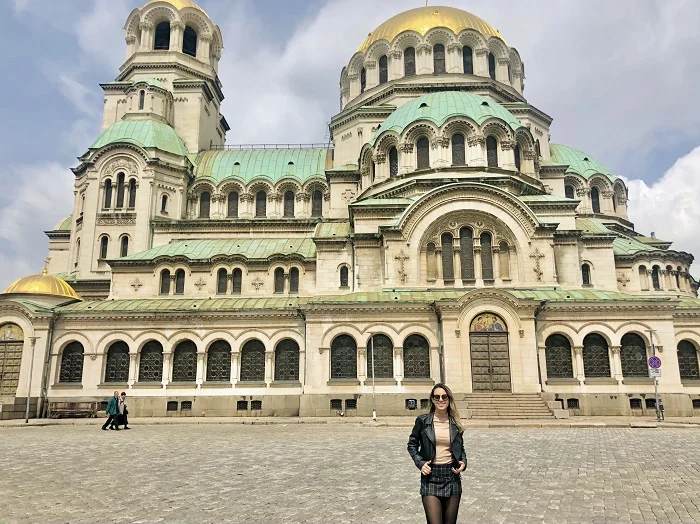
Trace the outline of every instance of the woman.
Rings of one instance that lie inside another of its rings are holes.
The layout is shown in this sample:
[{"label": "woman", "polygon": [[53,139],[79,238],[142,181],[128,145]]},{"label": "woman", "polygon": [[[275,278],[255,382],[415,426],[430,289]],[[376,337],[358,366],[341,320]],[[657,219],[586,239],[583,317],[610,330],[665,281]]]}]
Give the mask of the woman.
[{"label": "woman", "polygon": [[114,391],[113,397],[110,398],[106,409],[106,413],[108,417],[106,421],[102,427],[102,430],[107,430],[107,425],[112,430],[119,430],[117,423],[118,423],[118,405],[119,393],[118,391]]},{"label": "woman", "polygon": [[429,413],[418,416],[408,442],[408,451],[421,473],[421,485],[420,492],[428,524],[456,524],[461,496],[461,472],[466,468],[467,460],[463,440],[463,426],[451,391],[446,385],[438,383],[431,390],[431,407]]}]

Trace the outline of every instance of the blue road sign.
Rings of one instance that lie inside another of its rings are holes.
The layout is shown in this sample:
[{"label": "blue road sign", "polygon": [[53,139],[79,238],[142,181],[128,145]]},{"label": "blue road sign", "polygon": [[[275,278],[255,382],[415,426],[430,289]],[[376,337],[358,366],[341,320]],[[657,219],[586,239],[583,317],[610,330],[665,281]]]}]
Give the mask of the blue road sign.
[{"label": "blue road sign", "polygon": [[661,359],[657,356],[653,356],[648,359],[648,364],[650,368],[654,369],[658,369],[660,368],[662,364]]}]

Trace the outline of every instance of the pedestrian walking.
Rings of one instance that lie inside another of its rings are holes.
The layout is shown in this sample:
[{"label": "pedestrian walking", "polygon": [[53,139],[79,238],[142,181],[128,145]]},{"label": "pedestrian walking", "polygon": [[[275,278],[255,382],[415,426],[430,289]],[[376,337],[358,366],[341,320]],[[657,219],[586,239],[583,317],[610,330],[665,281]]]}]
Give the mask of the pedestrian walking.
[{"label": "pedestrian walking", "polygon": [[432,388],[430,396],[431,403],[430,412],[417,417],[407,445],[408,452],[421,473],[421,483],[420,492],[427,524],[456,524],[462,491],[461,482],[461,474],[468,464],[463,441],[463,428],[458,410],[455,404],[453,394],[446,385],[439,383]]},{"label": "pedestrian walking", "polygon": [[122,392],[120,397],[118,401],[118,412],[119,412],[118,416],[117,429],[120,424],[125,426],[123,429],[127,430],[132,429],[128,425],[128,420],[127,416],[128,414],[128,410],[125,401],[126,397],[126,393]]},{"label": "pedestrian walking", "polygon": [[102,426],[102,430],[107,430],[107,427],[112,430],[119,430],[117,425],[118,421],[118,406],[119,392],[114,390],[114,395],[109,400],[106,410],[108,417],[106,421]]}]

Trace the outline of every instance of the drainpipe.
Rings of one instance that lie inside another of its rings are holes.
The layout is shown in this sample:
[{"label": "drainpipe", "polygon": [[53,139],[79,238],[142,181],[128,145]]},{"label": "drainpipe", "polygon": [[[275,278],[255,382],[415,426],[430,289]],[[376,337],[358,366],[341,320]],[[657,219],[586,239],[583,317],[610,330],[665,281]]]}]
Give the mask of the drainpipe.
[{"label": "drainpipe", "polygon": [[54,310],[51,318],[49,322],[49,326],[45,351],[46,355],[42,373],[42,389],[41,393],[42,403],[40,410],[40,418],[46,418],[48,411],[48,379],[51,357],[51,351],[53,342],[55,323],[59,314]]},{"label": "drainpipe", "polygon": [[434,300],[430,305],[431,309],[435,312],[437,321],[438,331],[438,352],[439,356],[440,376],[440,382],[445,384],[445,370],[444,355],[443,332],[442,315],[439,307]]},{"label": "drainpipe", "polygon": [[539,348],[538,339],[539,341],[538,324],[537,319],[539,314],[543,309],[547,302],[547,300],[542,300],[535,310],[534,315],[535,346],[537,359],[538,380],[539,380],[541,392],[544,392],[540,361]]}]

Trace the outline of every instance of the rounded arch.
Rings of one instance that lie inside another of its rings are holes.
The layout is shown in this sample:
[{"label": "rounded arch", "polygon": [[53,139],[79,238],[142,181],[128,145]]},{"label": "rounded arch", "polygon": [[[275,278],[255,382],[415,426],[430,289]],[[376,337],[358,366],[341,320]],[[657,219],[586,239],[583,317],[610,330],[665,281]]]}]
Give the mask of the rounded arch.
[{"label": "rounded arch", "polygon": [[457,37],[457,40],[461,46],[467,46],[471,47],[475,54],[479,51],[483,51],[488,47],[486,39],[477,31],[472,29],[466,29],[461,31]]},{"label": "rounded arch", "polygon": [[333,340],[339,336],[344,335],[351,336],[357,345],[357,341],[363,339],[363,333],[353,325],[349,324],[339,324],[324,333],[321,339],[320,348],[329,348]]},{"label": "rounded arch", "polygon": [[347,69],[350,76],[355,75],[359,76],[360,72],[364,66],[365,60],[365,55],[360,52],[356,52],[350,60]]},{"label": "rounded arch", "polygon": [[213,26],[211,22],[204,17],[194,8],[183,8],[180,13],[180,19],[183,24],[191,27],[196,31],[197,35],[205,35],[212,36],[213,40]]},{"label": "rounded arch", "polygon": [[465,139],[477,134],[478,124],[471,119],[462,115],[458,115],[447,120],[442,128],[442,136],[449,138],[456,133],[460,133],[464,135]]},{"label": "rounded arch", "polygon": [[424,41],[419,33],[415,31],[408,30],[401,33],[395,37],[391,45],[392,50],[400,51],[403,53],[406,49],[410,47],[417,48]]},{"label": "rounded arch", "polygon": [[198,197],[204,192],[208,192],[212,196],[215,194],[216,188],[212,182],[206,180],[197,182],[193,185],[191,190],[192,194]]},{"label": "rounded arch", "polygon": [[379,40],[373,43],[367,50],[365,56],[365,62],[372,61],[378,61],[381,56],[390,54],[391,47],[390,43],[386,40]]},{"label": "rounded arch", "polygon": [[4,310],[0,310],[0,328],[8,324],[15,324],[23,331],[23,339],[25,342],[35,336],[35,330],[33,325],[29,319],[22,315],[11,311]]},{"label": "rounded arch", "polygon": [[513,137],[513,133],[505,122],[497,118],[490,118],[482,123],[481,132],[485,138],[486,137],[492,136],[497,139],[499,143],[506,141],[511,141]]},{"label": "rounded arch", "polygon": [[458,324],[463,332],[467,333],[474,319],[481,315],[489,313],[496,315],[502,319],[506,324],[504,327],[511,333],[516,332],[521,329],[520,317],[517,311],[518,304],[513,297],[509,293],[495,289],[489,289],[487,290],[476,290],[463,297],[460,301],[461,311],[458,317]]},{"label": "rounded arch", "polygon": [[414,122],[405,129],[402,136],[405,142],[414,143],[420,138],[424,137],[431,141],[437,136],[439,132],[436,126],[431,122],[423,120],[424,121],[419,120]]},{"label": "rounded arch", "polygon": [[106,354],[109,348],[114,342],[123,341],[129,346],[129,353],[136,353],[134,340],[131,334],[126,331],[119,330],[103,335],[97,342],[95,346],[97,354]]},{"label": "rounded arch", "polygon": [[223,341],[229,344],[233,348],[235,340],[230,334],[223,331],[213,331],[202,338],[202,349],[206,352],[210,349],[211,345],[218,341]]},{"label": "rounded arch", "polygon": [[490,37],[487,42],[487,46],[490,52],[493,53],[496,59],[505,59],[509,60],[509,50],[507,46],[503,42],[503,41],[495,37]]},{"label": "rounded arch", "polygon": [[76,341],[81,343],[83,347],[85,355],[92,355],[96,354],[93,344],[86,336],[81,333],[73,331],[69,331],[56,338],[54,342],[54,348],[56,348],[56,354],[60,356],[67,345]]},{"label": "rounded arch", "polygon": [[164,351],[169,343],[168,338],[159,331],[145,331],[138,336],[134,340],[134,347],[136,350],[136,352],[140,354],[146,344],[151,341],[155,341],[161,344]]},{"label": "rounded arch", "polygon": [[545,325],[540,328],[538,334],[538,345],[546,345],[546,341],[551,337],[557,335],[565,337],[568,341],[571,347],[582,344],[577,343],[578,336],[574,328],[569,324],[553,322]]},{"label": "rounded arch", "polygon": [[248,186],[247,190],[250,194],[255,195],[260,192],[265,192],[268,196],[273,192],[273,187],[271,183],[267,181],[259,180],[252,181]]},{"label": "rounded arch", "polygon": [[179,17],[177,10],[173,5],[165,1],[154,4],[148,4],[141,12],[142,20],[152,23],[154,26],[163,21],[167,21],[171,23],[177,20]]},{"label": "rounded arch", "polygon": [[426,339],[430,348],[437,348],[439,344],[437,337],[432,330],[425,326],[417,324],[408,324],[400,329],[397,334],[397,339],[402,345],[408,337],[415,335],[420,336]]},{"label": "rounded arch", "polygon": [[602,175],[594,175],[588,179],[588,185],[591,189],[596,186],[601,192],[607,192],[612,191],[612,186],[610,180],[606,177]]},{"label": "rounded arch", "polygon": [[449,29],[441,27],[437,27],[429,30],[424,37],[424,42],[432,47],[438,44],[442,44],[447,48],[451,44],[458,42],[457,35]]},{"label": "rounded arch", "polygon": [[[198,352],[204,352],[204,347],[201,339],[199,335],[193,331],[189,330],[179,330],[172,334],[171,334],[168,341],[169,349],[174,352],[177,346],[181,343],[185,341],[190,341],[194,343],[196,347]],[[167,346],[163,348],[167,353]]]},{"label": "rounded arch", "polygon": [[269,336],[263,331],[255,328],[251,328],[246,330],[242,332],[237,336],[235,341],[239,351],[242,349],[245,344],[253,340],[257,340],[263,343],[267,351],[271,347],[270,342]]}]

